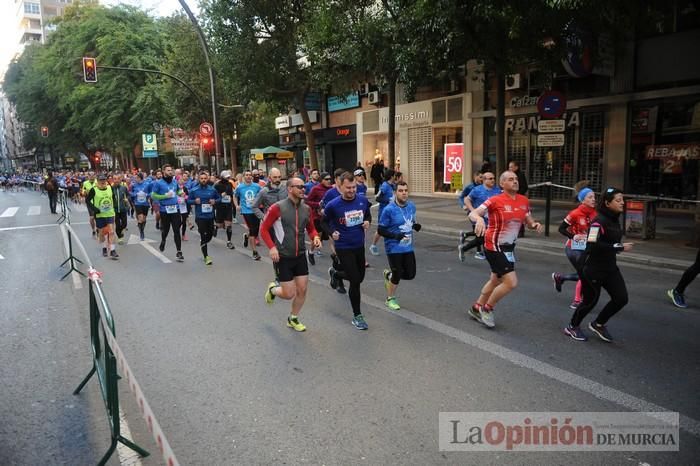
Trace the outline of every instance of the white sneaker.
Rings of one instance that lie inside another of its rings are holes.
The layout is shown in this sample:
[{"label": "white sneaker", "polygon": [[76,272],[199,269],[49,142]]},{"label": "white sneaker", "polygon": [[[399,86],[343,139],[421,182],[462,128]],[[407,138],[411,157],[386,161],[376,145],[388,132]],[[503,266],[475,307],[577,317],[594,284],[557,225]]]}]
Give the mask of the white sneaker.
[{"label": "white sneaker", "polygon": [[488,311],[486,310],[482,307],[480,311],[481,321],[486,327],[490,328],[494,328],[495,326],[495,319],[494,321],[493,311]]},{"label": "white sneaker", "polygon": [[373,244],[374,245],[370,245],[369,250],[372,255],[376,256],[380,255],[379,254],[378,246]]},{"label": "white sneaker", "polygon": [[484,260],[487,258],[483,252],[476,252],[474,256],[475,259]]}]

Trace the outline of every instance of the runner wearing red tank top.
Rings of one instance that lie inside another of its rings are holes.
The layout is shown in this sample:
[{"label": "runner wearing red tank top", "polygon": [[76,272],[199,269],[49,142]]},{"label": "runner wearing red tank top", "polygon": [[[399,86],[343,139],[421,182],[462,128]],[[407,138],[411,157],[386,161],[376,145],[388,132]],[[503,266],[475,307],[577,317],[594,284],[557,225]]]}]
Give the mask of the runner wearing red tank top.
[{"label": "runner wearing red tank top", "polygon": [[[485,252],[492,271],[489,279],[484,285],[478,299],[471,307],[468,312],[471,317],[490,328],[495,327],[493,312],[495,305],[517,286],[517,277],[515,273],[515,259],[514,252],[515,244],[521,225],[526,223],[528,227],[540,233],[543,225],[533,219],[530,212],[529,201],[525,196],[518,194],[519,185],[517,176],[514,172],[506,171],[500,175],[500,185],[503,190],[502,194],[489,198],[479,207],[470,213],[469,218],[476,223],[475,232],[478,236],[485,236]],[[489,224],[487,229],[483,217],[488,213]]]}]

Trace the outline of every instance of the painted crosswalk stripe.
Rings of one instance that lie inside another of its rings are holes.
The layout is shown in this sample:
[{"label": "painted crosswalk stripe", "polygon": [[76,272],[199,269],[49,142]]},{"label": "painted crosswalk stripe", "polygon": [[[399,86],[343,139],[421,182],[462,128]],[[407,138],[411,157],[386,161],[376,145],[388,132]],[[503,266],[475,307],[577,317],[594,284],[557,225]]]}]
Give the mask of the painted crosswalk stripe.
[{"label": "painted crosswalk stripe", "polygon": [[40,215],[41,211],[41,207],[39,206],[30,206],[28,211],[27,214],[28,216],[39,215]]},{"label": "painted crosswalk stripe", "polygon": [[7,208],[0,216],[1,217],[11,217],[15,216],[15,215],[19,209],[19,207],[9,207],[11,208]]}]

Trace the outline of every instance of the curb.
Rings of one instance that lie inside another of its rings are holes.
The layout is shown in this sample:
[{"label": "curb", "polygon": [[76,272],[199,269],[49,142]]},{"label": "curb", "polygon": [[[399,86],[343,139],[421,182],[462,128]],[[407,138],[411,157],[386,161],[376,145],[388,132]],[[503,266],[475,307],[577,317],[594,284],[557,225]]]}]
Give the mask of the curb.
[{"label": "curb", "polygon": [[[692,265],[692,262],[688,261],[631,253],[625,253],[624,255],[620,255],[617,260],[619,263],[641,265],[659,268],[683,271]],[[535,251],[543,251],[561,252],[563,255],[563,245],[557,244],[525,238],[518,239],[518,245],[522,245],[523,249]],[[448,235],[457,238],[459,234],[459,230],[454,228],[444,227],[424,223],[423,226],[424,231],[442,235]]]}]

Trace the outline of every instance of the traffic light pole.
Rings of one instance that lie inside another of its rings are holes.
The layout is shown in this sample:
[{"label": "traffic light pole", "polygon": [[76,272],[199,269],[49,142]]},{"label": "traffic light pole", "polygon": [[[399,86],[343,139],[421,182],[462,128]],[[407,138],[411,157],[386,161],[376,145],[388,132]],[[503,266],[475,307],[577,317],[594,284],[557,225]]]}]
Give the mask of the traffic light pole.
[{"label": "traffic light pole", "polygon": [[218,168],[220,155],[221,155],[218,128],[216,102],[214,73],[210,62],[208,46],[205,38],[196,18],[184,0],[179,0],[179,2],[183,8],[193,24],[200,40],[209,72],[211,98],[212,114],[212,122],[214,134],[217,174],[219,172]]}]

